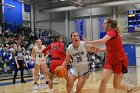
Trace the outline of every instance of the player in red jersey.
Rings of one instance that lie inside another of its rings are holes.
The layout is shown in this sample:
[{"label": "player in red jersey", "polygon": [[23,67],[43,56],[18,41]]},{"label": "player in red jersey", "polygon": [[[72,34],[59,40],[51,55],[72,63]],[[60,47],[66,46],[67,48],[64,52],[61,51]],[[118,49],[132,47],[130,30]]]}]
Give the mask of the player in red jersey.
[{"label": "player in red jersey", "polygon": [[102,39],[91,41],[87,41],[85,37],[83,37],[84,41],[88,44],[97,44],[95,45],[105,44],[106,46],[106,48],[104,49],[96,49],[97,52],[107,52],[106,59],[106,63],[105,63],[102,75],[102,79],[100,83],[99,92],[100,93],[106,93],[106,86],[108,81],[112,74],[114,74],[113,85],[115,89],[126,90],[128,93],[132,92],[133,88],[134,90],[137,88],[127,85],[121,83],[121,82],[123,75],[123,74],[128,72],[128,60],[123,48],[123,46],[120,34],[119,22],[115,20],[110,19],[106,19],[108,20],[105,20],[103,25],[104,27],[105,32],[106,30],[106,34]]},{"label": "player in red jersey", "polygon": [[50,51],[50,55],[51,53],[52,58],[50,66],[50,70],[49,83],[50,93],[53,93],[53,80],[55,72],[55,68],[59,66],[61,66],[65,59],[66,54],[65,53],[64,48],[64,44],[62,42],[62,35],[58,34],[59,35],[54,36],[54,42],[47,46],[46,47],[42,52],[45,54],[45,52],[46,54],[49,49]]}]

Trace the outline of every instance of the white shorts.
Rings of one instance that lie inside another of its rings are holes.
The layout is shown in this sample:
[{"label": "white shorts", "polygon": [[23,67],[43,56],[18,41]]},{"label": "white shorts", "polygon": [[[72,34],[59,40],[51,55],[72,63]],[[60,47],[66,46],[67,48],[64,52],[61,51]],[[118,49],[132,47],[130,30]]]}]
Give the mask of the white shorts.
[{"label": "white shorts", "polygon": [[39,60],[35,60],[35,64],[42,65],[43,64],[47,62],[46,61],[42,62],[41,63],[41,64],[40,64]]},{"label": "white shorts", "polygon": [[86,74],[88,74],[89,70],[89,65],[87,64],[79,66],[72,66],[69,70],[69,74],[72,74],[78,77],[78,76]]}]

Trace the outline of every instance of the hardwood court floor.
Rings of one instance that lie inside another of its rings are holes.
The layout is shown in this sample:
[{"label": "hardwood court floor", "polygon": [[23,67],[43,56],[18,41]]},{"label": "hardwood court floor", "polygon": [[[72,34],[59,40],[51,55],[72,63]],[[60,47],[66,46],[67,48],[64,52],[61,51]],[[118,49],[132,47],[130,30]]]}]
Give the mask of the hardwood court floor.
[{"label": "hardwood court floor", "polygon": [[[23,84],[19,83],[17,84],[13,84],[5,86],[0,86],[0,93],[48,93],[49,89],[48,88],[44,89],[41,91],[42,90],[36,91],[34,90],[33,83],[31,80],[30,82]],[[101,77],[101,72],[92,72],[94,73],[90,73],[90,75],[83,89],[83,93],[98,93],[98,89]],[[140,86],[140,76],[139,71],[140,73],[140,67],[130,67],[129,69],[129,73],[124,75],[123,82],[126,83],[131,84],[135,86]],[[63,79],[58,79],[56,78],[54,82],[55,83],[54,86],[55,93],[67,93],[66,91],[65,84],[65,80]],[[107,92],[105,93],[126,93],[126,91],[114,90],[113,85],[112,87],[113,76],[112,76],[108,83],[107,88]],[[76,88],[76,84],[75,83],[74,89]],[[140,93],[140,91],[136,92],[134,93]],[[2,82],[4,81],[0,81],[0,83]],[[3,82],[7,82],[9,81],[5,81]]]}]

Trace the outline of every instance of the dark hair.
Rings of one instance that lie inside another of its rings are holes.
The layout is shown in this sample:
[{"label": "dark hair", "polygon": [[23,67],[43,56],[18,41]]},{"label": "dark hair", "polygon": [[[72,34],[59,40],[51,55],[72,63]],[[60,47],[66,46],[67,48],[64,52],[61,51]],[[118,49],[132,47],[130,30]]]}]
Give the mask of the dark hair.
[{"label": "dark hair", "polygon": [[53,37],[54,41],[55,42],[59,41],[59,38],[63,35],[59,34],[55,34]]},{"label": "dark hair", "polygon": [[79,33],[77,32],[72,32],[71,35],[71,39],[73,34],[74,33],[78,33],[79,36]]}]

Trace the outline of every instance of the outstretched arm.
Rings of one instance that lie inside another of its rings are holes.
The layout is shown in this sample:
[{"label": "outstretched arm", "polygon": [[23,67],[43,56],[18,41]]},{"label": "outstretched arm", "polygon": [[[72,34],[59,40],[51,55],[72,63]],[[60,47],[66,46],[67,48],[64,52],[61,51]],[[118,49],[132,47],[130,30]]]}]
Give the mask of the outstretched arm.
[{"label": "outstretched arm", "polygon": [[99,48],[98,52],[107,52],[107,49],[105,48],[100,48],[102,49]]},{"label": "outstretched arm", "polygon": [[107,52],[106,48],[99,48],[99,46],[95,46],[87,44],[85,44],[86,49],[87,51],[96,52]]},{"label": "outstretched arm", "polygon": [[52,49],[51,48],[51,45],[49,45],[45,47],[42,51],[42,53],[47,54],[48,54],[48,50]]},{"label": "outstretched arm", "polygon": [[84,40],[86,44],[94,44],[98,45],[105,44],[107,40],[108,41],[111,37],[109,35],[105,35],[102,39],[92,41],[88,41],[84,36],[83,39]]}]

